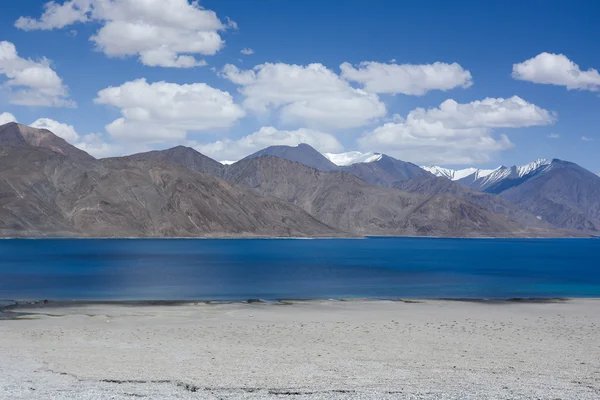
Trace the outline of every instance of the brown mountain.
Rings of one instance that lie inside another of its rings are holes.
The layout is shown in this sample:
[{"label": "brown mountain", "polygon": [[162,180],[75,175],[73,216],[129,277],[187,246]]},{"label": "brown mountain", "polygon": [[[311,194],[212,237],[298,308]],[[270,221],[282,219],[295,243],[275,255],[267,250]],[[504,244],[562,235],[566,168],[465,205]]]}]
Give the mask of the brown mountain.
[{"label": "brown mountain", "polygon": [[83,160],[90,160],[95,159],[91,155],[73,146],[63,139],[57,136],[47,129],[38,129],[12,122],[0,126],[0,146],[31,147],[36,147],[48,149],[54,152],[70,157]]},{"label": "brown mountain", "polygon": [[68,157],[48,149],[31,147],[1,146],[0,151],[0,236],[105,236],[109,237],[250,236],[325,236],[340,235],[339,231],[316,220],[306,212],[282,200],[260,196],[246,189],[235,187],[217,178],[168,163],[122,159],[94,160],[81,157]]},{"label": "brown mountain", "polygon": [[376,161],[365,163],[358,163],[343,167],[339,169],[357,176],[366,182],[373,185],[388,188],[393,187],[396,182],[400,182],[417,179],[432,177],[433,175],[414,164],[395,159],[382,153]]},{"label": "brown mountain", "polygon": [[[97,160],[48,131],[11,123],[0,127],[0,236],[130,236],[141,237],[204,236],[324,236],[355,235],[502,236],[553,236],[561,234],[530,212],[544,211],[558,216],[552,223],[593,232],[597,227],[595,220],[597,191],[588,176],[573,168],[567,168],[553,181],[536,181],[547,193],[556,192],[552,197],[528,202],[537,192],[537,187],[518,186],[524,191],[504,193],[511,201],[489,194],[477,192],[450,181],[414,172],[410,165],[396,163],[380,170],[376,164],[361,178],[339,170],[325,172],[271,155],[250,157],[230,166],[225,166],[187,147],[179,146],[168,150],[147,152],[126,157]],[[318,161],[309,147],[299,146],[291,154]],[[581,207],[581,196],[591,200]]]},{"label": "brown mountain", "polygon": [[517,222],[524,226],[533,227],[551,230],[553,228],[551,224],[498,195],[481,192],[445,178],[431,175],[426,177],[396,182],[392,187],[411,193],[433,196],[434,195],[448,195],[462,199],[496,213],[501,214],[512,220]]},{"label": "brown mountain", "polygon": [[274,156],[291,161],[300,163],[307,166],[314,168],[321,171],[335,171],[339,169],[339,167],[333,163],[310,145],[303,143],[296,146],[276,145],[265,148],[246,157],[243,159],[250,159],[265,156]]},{"label": "brown mountain", "polygon": [[364,235],[415,235],[438,236],[523,236],[552,234],[526,228],[514,221],[465,200],[445,194],[428,196],[407,193],[394,189],[387,189],[372,186],[355,176],[341,172],[323,172],[298,163],[271,156],[263,156],[240,161],[228,167],[224,178],[232,183],[250,188],[259,194],[277,197],[300,207],[322,222],[344,231]]},{"label": "brown mountain", "polygon": [[178,146],[167,150],[153,151],[131,155],[123,158],[130,160],[157,162],[168,162],[184,166],[186,168],[195,171],[209,174],[218,177],[222,177],[225,169],[224,165],[206,156],[191,148],[182,146]]},{"label": "brown mountain", "polygon": [[501,192],[501,196],[558,227],[575,229],[598,235],[600,231],[600,177],[585,169],[573,163],[555,159],[544,171],[533,176],[521,183]]}]

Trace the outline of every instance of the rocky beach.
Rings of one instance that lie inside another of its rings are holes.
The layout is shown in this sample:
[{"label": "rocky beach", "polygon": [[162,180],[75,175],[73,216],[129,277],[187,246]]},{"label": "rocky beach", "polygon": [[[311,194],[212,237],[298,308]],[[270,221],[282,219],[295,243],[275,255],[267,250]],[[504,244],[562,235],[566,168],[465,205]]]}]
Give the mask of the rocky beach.
[{"label": "rocky beach", "polygon": [[594,399],[600,398],[600,299],[558,299],[542,301],[454,301],[435,300],[377,301],[362,300],[340,301],[295,301],[276,303],[57,303],[22,305],[6,308],[0,327],[0,397],[8,399],[248,399],[271,398],[317,399]]}]

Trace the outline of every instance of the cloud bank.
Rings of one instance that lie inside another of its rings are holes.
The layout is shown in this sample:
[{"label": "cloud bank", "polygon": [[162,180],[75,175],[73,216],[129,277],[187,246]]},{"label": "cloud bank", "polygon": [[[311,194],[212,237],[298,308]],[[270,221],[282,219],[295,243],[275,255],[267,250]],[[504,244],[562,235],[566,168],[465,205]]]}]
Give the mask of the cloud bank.
[{"label": "cloud bank", "polygon": [[223,23],[213,11],[202,8],[196,1],[190,3],[186,0],[71,0],[58,3],[53,1],[46,4],[43,14],[37,19],[30,17],[20,17],[15,23],[16,27],[25,31],[61,29],[74,24],[95,22],[102,25],[90,39],[100,51],[111,57],[137,56],[142,64],[149,66],[187,68],[206,65],[205,61],[196,57],[213,55],[222,49],[225,43],[220,34],[224,30],[237,27],[233,21]]}]

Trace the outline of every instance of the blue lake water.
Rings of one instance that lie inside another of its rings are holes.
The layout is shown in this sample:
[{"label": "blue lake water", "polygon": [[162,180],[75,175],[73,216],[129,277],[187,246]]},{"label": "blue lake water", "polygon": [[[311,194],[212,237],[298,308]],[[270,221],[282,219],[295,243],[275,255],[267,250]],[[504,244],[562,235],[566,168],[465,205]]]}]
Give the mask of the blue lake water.
[{"label": "blue lake water", "polygon": [[480,239],[370,238],[366,239],[327,239],[301,240],[279,239],[203,240],[0,240],[0,299],[103,300],[200,300],[291,299],[364,297],[375,298],[491,298],[534,297],[600,297],[600,239]]}]

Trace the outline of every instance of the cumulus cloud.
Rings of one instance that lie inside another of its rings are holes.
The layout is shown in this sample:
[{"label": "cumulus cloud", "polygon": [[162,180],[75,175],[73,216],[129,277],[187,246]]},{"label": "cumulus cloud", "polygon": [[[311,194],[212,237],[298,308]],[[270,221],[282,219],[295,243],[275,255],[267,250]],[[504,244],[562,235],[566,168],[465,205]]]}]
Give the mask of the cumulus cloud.
[{"label": "cumulus cloud", "polygon": [[15,122],[17,121],[14,115],[10,113],[6,112],[2,112],[4,113],[0,113],[0,125],[3,125],[11,122]]},{"label": "cumulus cloud", "polygon": [[144,78],[101,90],[94,102],[119,108],[122,116],[105,127],[111,137],[117,140],[133,142],[160,143],[176,142],[186,139],[188,131],[198,132],[226,128],[234,124],[246,114],[241,107],[234,103],[231,94],[201,83],[179,85],[174,83],[162,82],[148,83]]},{"label": "cumulus cloud", "polygon": [[74,107],[75,103],[68,98],[68,91],[62,80],[50,66],[50,61],[44,58],[38,61],[26,59],[20,57],[14,44],[7,41],[0,41],[0,76],[4,76],[8,79],[2,84],[3,88],[9,92],[9,100],[11,104],[30,106],[69,107]]},{"label": "cumulus cloud", "polygon": [[254,50],[250,48],[245,48],[240,51],[240,52],[245,55],[250,55],[254,54]]},{"label": "cumulus cloud", "polygon": [[40,118],[32,123],[30,126],[35,128],[42,129],[46,129],[50,131],[56,135],[62,138],[71,143],[75,143],[80,139],[79,134],[75,131],[74,126],[63,123],[47,118]]},{"label": "cumulus cloud", "polygon": [[135,143],[126,143],[112,142],[103,133],[92,133],[81,135],[77,132],[73,125],[61,122],[48,118],[40,118],[29,125],[32,127],[40,129],[46,129],[65,140],[74,146],[88,153],[97,158],[102,158],[116,156],[151,150],[149,146],[143,142]]},{"label": "cumulus cloud", "polygon": [[287,130],[279,130],[273,127],[262,127],[260,130],[242,138],[237,140],[224,140],[206,144],[196,145],[196,149],[202,153],[218,160],[238,160],[263,148],[274,145],[279,145],[296,146],[302,143],[308,144],[321,152],[338,152],[343,150],[341,143],[331,134],[309,129]]},{"label": "cumulus cloud", "polygon": [[14,23],[17,28],[25,30],[43,30],[60,29],[73,24],[94,21],[100,23],[101,27],[90,39],[102,51],[107,55],[120,57],[137,55],[144,65],[166,67],[185,68],[206,65],[206,61],[197,59],[195,55],[213,55],[224,47],[224,42],[219,33],[229,28],[235,29],[238,25],[228,19],[226,23],[221,22],[215,12],[202,8],[197,1],[179,0],[72,0],[59,3],[52,1],[46,4],[44,12],[39,19],[28,17],[21,17]]},{"label": "cumulus cloud", "polygon": [[581,90],[600,91],[600,75],[597,70],[591,68],[586,71],[582,71],[579,66],[562,54],[554,54],[545,52],[536,56],[521,63],[514,64],[512,75],[514,79],[526,81],[541,84],[548,84],[560,86],[564,86],[569,90],[576,89]]},{"label": "cumulus cloud", "polygon": [[516,128],[551,124],[555,122],[556,115],[516,96],[507,99],[501,98],[490,98],[465,104],[460,104],[450,99],[443,102],[439,108],[424,109],[418,108],[410,112],[404,121],[386,123],[359,139],[359,145],[366,150],[384,152],[401,159],[417,163],[436,164],[467,164],[488,162],[495,152],[511,148],[513,145],[505,134],[495,135],[495,128]]},{"label": "cumulus cloud", "polygon": [[486,98],[480,101],[475,101],[465,104],[461,104],[451,99],[444,101],[439,108],[432,108],[428,109],[418,108],[412,111],[408,116],[415,118],[443,123],[445,127],[456,128],[472,128],[476,127],[497,128],[515,128],[549,124],[554,122],[556,118],[555,114],[526,101],[518,96],[514,96],[510,98]]},{"label": "cumulus cloud", "polygon": [[74,143],[75,146],[93,156],[96,158],[102,158],[119,156],[151,150],[149,146],[143,143],[133,144],[130,143],[126,145],[109,141],[103,133],[92,133],[81,136],[78,142]]},{"label": "cumulus cloud", "polygon": [[560,135],[558,134],[552,133],[547,136],[547,137],[552,139],[556,139],[560,138]]},{"label": "cumulus cloud", "polygon": [[473,84],[470,72],[464,69],[457,63],[450,64],[439,62],[421,65],[404,64],[371,62],[362,62],[356,68],[348,63],[344,63],[340,66],[343,79],[360,83],[367,92],[380,93],[414,95],[423,95],[429,91],[436,90],[446,91],[458,87],[467,88]]},{"label": "cumulus cloud", "polygon": [[581,139],[583,141],[593,141],[594,139],[590,137],[584,136],[582,136]]},{"label": "cumulus cloud", "polygon": [[384,116],[387,111],[385,106],[375,94],[351,87],[348,83],[322,64],[311,64],[306,66],[277,63],[265,63],[257,66],[250,70],[240,70],[236,66],[229,64],[222,69],[221,76],[240,86],[239,90],[244,96],[244,107],[259,113],[276,111],[282,123],[288,125],[305,125],[312,128],[338,129],[364,126]]}]

